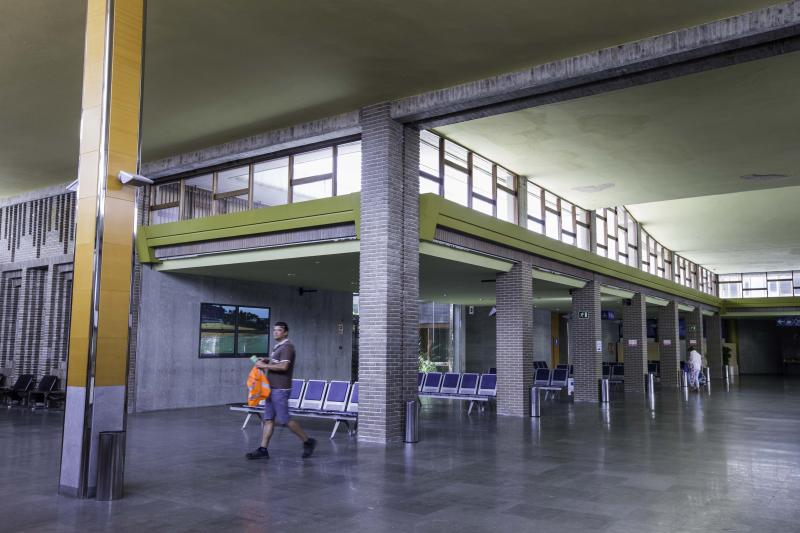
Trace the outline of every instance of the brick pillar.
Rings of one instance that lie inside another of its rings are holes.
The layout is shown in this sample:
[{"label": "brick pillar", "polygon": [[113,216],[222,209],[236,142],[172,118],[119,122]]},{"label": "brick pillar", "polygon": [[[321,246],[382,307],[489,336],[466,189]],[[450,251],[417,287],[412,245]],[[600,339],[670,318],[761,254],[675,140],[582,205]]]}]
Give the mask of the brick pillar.
[{"label": "brick pillar", "polygon": [[[575,389],[574,394],[575,401],[598,402],[598,381],[602,375],[602,348],[600,287],[596,282],[590,281],[581,289],[575,289],[572,293],[572,312],[570,320],[569,338],[570,358],[574,368]],[[588,313],[587,318],[581,318],[582,313]]]},{"label": "brick pillar", "polygon": [[624,342],[624,361],[625,373],[624,388],[626,393],[645,393],[645,387],[644,375],[647,371],[647,347],[646,324],[646,298],[640,293],[636,293],[630,301],[625,303],[623,308],[622,323]]},{"label": "brick pillar", "polygon": [[685,318],[686,332],[686,343],[687,357],[692,345],[696,346],[697,350],[702,352],[702,341],[704,336],[703,331],[703,320],[702,311],[698,306],[692,311],[687,313]]},{"label": "brick pillar", "polygon": [[717,313],[712,316],[708,317],[708,326],[706,334],[707,341],[706,356],[711,372],[712,379],[722,378],[722,369],[723,365],[722,350],[722,320],[720,315]]},{"label": "brick pillar", "polygon": [[498,388],[497,399],[497,414],[517,416],[530,416],[529,393],[533,378],[533,351],[532,266],[528,261],[514,264],[511,271],[497,275],[496,294],[496,360]]},{"label": "brick pillar", "polygon": [[668,305],[659,309],[657,327],[659,339],[660,369],[660,382],[662,387],[680,387],[680,351],[678,307],[677,302],[671,300]]},{"label": "brick pillar", "polygon": [[390,119],[390,105],[384,102],[361,110],[362,140],[362,181],[360,227],[360,275],[359,298],[360,322],[359,355],[359,441],[384,443],[403,440],[405,401],[415,398],[419,329],[418,304],[419,284],[419,180],[418,175],[419,137],[418,132]]}]

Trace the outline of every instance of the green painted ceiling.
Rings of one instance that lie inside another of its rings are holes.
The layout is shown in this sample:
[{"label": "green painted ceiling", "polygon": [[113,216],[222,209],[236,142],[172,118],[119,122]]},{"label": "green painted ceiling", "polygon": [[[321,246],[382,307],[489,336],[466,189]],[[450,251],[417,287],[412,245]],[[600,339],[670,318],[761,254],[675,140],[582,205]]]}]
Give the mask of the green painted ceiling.
[{"label": "green painted ceiling", "polygon": [[535,182],[588,209],[625,204],[650,233],[671,249],[718,272],[800,268],[800,240],[796,228],[800,191],[800,101],[796,96],[800,70],[800,52],[662,82],[440,128],[440,132],[524,175],[531,176]]},{"label": "green painted ceiling", "polygon": [[[453,0],[430,1],[348,0],[260,1],[250,0],[150,0],[148,10],[143,129],[143,155],[146,160],[200,148],[267,130],[355,109],[369,103],[401,97],[509,71],[741,13],[774,3],[756,0],[704,0],[665,2],[658,0],[578,0],[573,2]],[[76,176],[85,0],[6,0],[0,3],[0,103],[0,197],[71,180]]]}]

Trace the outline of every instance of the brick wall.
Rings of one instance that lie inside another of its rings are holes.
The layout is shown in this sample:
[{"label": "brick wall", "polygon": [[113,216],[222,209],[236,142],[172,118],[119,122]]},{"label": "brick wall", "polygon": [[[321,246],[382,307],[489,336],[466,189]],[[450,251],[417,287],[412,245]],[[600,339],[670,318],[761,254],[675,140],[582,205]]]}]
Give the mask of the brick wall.
[{"label": "brick wall", "polygon": [[496,313],[497,402],[498,414],[521,416],[530,416],[529,393],[533,379],[533,324],[532,301],[533,303],[531,265],[525,261],[514,265],[510,271],[497,275],[496,292]]},{"label": "brick wall", "polygon": [[658,322],[657,328],[659,339],[660,373],[660,383],[663,388],[680,386],[680,350],[678,304],[674,301],[670,301],[668,305],[659,309],[657,318]]},{"label": "brick wall", "polygon": [[43,375],[56,374],[63,378],[66,367],[71,294],[72,262],[75,234],[75,192],[65,192],[64,187],[56,187],[0,201],[0,371],[6,374],[10,383],[21,373],[33,373],[39,380]]},{"label": "brick wall", "polygon": [[[590,281],[582,289],[575,289],[572,293],[572,312],[570,322],[569,338],[571,358],[574,366],[575,389],[574,396],[575,401],[583,401],[598,402],[598,382],[602,374],[602,350],[600,286],[596,281]],[[580,312],[588,313],[588,318],[580,318]],[[600,342],[600,352],[596,349]]]},{"label": "brick wall", "polygon": [[708,316],[706,337],[707,339],[706,355],[711,374],[712,379],[722,378],[722,321],[719,313],[709,317]]},{"label": "brick wall", "polygon": [[637,293],[623,307],[622,325],[624,342],[624,364],[625,372],[624,387],[626,393],[645,393],[644,375],[647,371],[647,347],[646,324],[646,301],[644,295]]},{"label": "brick wall", "polygon": [[390,105],[386,103],[364,108],[361,112],[362,136],[362,180],[360,225],[359,348],[359,441],[388,442],[401,440],[403,435],[404,401],[415,398],[418,345],[419,214],[418,209],[418,132],[408,130],[390,118]]}]

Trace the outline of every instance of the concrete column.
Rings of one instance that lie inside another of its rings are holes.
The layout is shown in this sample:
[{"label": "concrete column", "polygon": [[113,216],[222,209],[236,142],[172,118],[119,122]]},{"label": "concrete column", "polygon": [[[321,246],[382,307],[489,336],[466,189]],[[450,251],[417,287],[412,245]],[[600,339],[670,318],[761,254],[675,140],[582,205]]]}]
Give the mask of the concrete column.
[{"label": "concrete column", "polygon": [[360,321],[359,356],[359,441],[384,443],[403,440],[405,401],[416,398],[416,374],[418,363],[419,315],[418,301],[419,287],[419,132],[391,120],[389,103],[382,103],[362,109],[362,176],[360,238],[360,276],[359,299]]},{"label": "concrete column", "polygon": [[687,356],[693,345],[700,351],[702,351],[702,341],[704,336],[703,329],[703,318],[702,311],[698,306],[692,311],[687,313],[685,318],[686,332],[686,342]]},{"label": "concrete column", "polygon": [[647,371],[647,347],[646,324],[646,298],[640,293],[636,293],[629,302],[625,302],[623,309],[622,323],[624,342],[624,359],[625,373],[624,388],[626,393],[645,393],[645,387],[644,375]]},{"label": "concrete column", "polygon": [[496,332],[497,342],[496,357],[497,379],[497,406],[498,414],[517,416],[526,416],[530,414],[530,408],[528,396],[533,376],[533,324],[532,265],[528,262],[521,262],[514,265],[509,272],[498,274],[496,288]]},{"label": "concrete column", "polygon": [[680,387],[680,349],[678,307],[677,302],[671,300],[668,305],[659,309],[657,326],[659,341],[660,367],[660,382],[662,387]]},{"label": "concrete column", "polygon": [[575,388],[574,395],[575,401],[598,402],[598,381],[602,375],[602,356],[603,352],[601,322],[601,304],[599,284],[591,280],[583,288],[572,290],[572,311],[569,332],[569,343],[570,355],[574,369]]},{"label": "concrete column", "polygon": [[722,353],[722,319],[718,312],[708,318],[708,328],[706,334],[707,343],[706,354],[708,365],[711,370],[711,375],[713,379],[721,378],[723,362]]},{"label": "concrete column", "polygon": [[121,184],[117,178],[119,171],[137,172],[139,167],[139,138],[144,18],[144,0],[87,0],[81,127],[79,155],[76,232],[66,400],[59,489],[61,494],[82,498],[93,497],[96,487],[99,432],[124,429],[131,281],[135,211],[135,187]]}]

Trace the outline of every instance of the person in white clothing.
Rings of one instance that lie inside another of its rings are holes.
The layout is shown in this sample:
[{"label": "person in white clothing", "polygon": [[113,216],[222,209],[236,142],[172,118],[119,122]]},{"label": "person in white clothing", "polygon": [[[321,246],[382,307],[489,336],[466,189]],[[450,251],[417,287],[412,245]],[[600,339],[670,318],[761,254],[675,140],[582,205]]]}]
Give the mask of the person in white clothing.
[{"label": "person in white clothing", "polygon": [[691,346],[688,358],[689,375],[688,377],[689,387],[693,390],[699,390],[699,376],[702,365],[702,356],[697,350],[695,346]]}]

